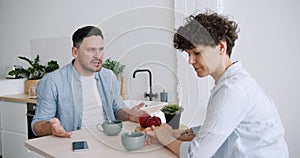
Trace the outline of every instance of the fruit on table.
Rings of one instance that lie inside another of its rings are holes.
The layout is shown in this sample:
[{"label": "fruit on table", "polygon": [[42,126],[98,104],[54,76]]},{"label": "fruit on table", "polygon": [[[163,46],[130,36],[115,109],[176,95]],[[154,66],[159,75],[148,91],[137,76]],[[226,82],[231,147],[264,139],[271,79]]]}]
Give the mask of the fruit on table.
[{"label": "fruit on table", "polygon": [[139,122],[142,128],[143,126],[144,128],[147,127],[147,122],[149,118],[150,120],[151,116],[152,115],[146,114],[143,115],[139,117]]},{"label": "fruit on table", "polygon": [[139,119],[140,126],[144,128],[149,127],[153,126],[152,125],[156,126],[160,126],[161,124],[161,119],[159,117],[155,116],[152,117],[148,114],[147,114],[140,116]]},{"label": "fruit on table", "polygon": [[161,124],[161,119],[159,117],[155,116],[152,117],[148,119],[146,124],[148,128],[149,127],[150,127],[154,125],[155,126],[160,126]]}]

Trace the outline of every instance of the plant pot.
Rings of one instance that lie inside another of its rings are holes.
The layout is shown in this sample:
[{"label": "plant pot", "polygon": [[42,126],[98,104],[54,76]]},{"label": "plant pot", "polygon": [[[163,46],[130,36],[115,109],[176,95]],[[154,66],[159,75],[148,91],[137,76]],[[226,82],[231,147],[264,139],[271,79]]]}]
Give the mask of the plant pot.
[{"label": "plant pot", "polygon": [[167,114],[164,113],[167,125],[168,123],[172,128],[173,129],[178,129],[180,124],[181,113],[175,115],[171,115]]},{"label": "plant pot", "polygon": [[25,86],[24,93],[27,94],[28,94],[29,90],[29,88],[32,84],[32,86],[36,86],[36,88],[40,80],[26,80],[25,82]]},{"label": "plant pot", "polygon": [[126,92],[125,82],[125,78],[126,77],[122,76],[120,78],[121,84],[121,88],[120,89],[121,93],[120,91],[123,100],[126,100],[126,95],[125,90]]}]

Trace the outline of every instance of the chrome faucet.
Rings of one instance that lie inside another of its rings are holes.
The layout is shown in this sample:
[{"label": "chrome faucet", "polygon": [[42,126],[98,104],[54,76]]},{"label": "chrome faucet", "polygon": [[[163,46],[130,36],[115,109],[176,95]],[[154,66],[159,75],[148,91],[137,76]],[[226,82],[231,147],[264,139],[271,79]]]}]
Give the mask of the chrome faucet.
[{"label": "chrome faucet", "polygon": [[158,97],[158,94],[157,93],[153,94],[152,91],[152,74],[150,70],[146,69],[137,69],[139,70],[135,70],[133,74],[133,78],[135,78],[136,73],[139,72],[148,72],[149,74],[149,81],[150,91],[149,93],[145,92],[144,95],[145,98],[149,97],[149,99],[151,102],[153,97],[156,98]]}]

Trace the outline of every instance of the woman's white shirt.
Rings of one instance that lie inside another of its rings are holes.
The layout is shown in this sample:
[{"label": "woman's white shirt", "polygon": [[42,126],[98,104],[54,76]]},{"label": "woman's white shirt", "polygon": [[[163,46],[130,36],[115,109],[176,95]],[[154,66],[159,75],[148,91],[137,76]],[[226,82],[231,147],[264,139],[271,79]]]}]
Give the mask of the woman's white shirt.
[{"label": "woman's white shirt", "polygon": [[215,87],[211,90],[211,94],[208,105],[206,118],[198,133],[194,134],[197,136],[190,142],[183,142],[180,148],[180,157],[187,157],[208,158],[212,157],[217,158],[243,158],[247,157],[268,158],[289,158],[287,145],[284,139],[284,129],[275,105],[272,99],[262,90],[251,76],[245,71],[240,62],[237,62],[228,68],[218,81],[216,83]]}]

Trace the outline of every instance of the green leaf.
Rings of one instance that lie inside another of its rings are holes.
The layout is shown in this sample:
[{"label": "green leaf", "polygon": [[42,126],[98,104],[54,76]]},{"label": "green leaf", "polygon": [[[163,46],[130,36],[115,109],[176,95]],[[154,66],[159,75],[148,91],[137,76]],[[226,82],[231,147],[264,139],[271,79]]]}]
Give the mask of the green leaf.
[{"label": "green leaf", "polygon": [[184,108],[183,107],[178,105],[179,104],[171,104],[164,106],[161,110],[162,112],[168,114],[173,115],[178,114],[182,112],[183,112]]},{"label": "green leaf", "polygon": [[104,64],[102,66],[105,68],[112,70],[117,77],[119,79],[121,76],[126,66],[122,64],[118,61],[112,60],[109,58],[106,60],[105,60]]},{"label": "green leaf", "polygon": [[26,57],[19,56],[18,58],[25,61],[29,63],[30,67],[29,67],[26,69],[22,68],[17,70],[13,70],[8,73],[10,75],[20,75],[29,79],[29,80],[40,79],[45,75],[45,73],[54,71],[55,70],[59,68],[59,66],[56,61],[51,60],[51,61],[48,62],[48,66],[43,65],[38,62],[40,62],[39,55],[37,55],[35,59],[33,61],[29,59]]}]

